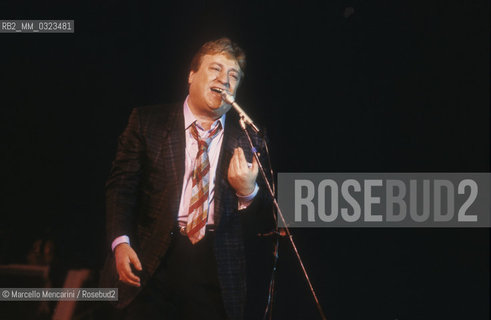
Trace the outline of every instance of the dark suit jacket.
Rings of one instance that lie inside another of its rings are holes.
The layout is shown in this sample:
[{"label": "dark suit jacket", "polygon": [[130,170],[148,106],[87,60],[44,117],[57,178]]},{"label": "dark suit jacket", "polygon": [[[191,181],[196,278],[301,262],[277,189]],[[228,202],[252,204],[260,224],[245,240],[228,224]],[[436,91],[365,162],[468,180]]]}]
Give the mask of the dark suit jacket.
[{"label": "dark suit jacket", "polygon": [[[119,138],[117,153],[106,187],[106,200],[108,243],[112,242],[118,236],[129,235],[131,242],[142,264],[141,281],[143,287],[156,270],[171,241],[170,234],[176,224],[182,188],[185,162],[185,139],[184,120],[182,104],[170,106],[160,105],[137,108],[132,111],[127,127]],[[245,134],[241,131],[236,114],[232,111],[227,114],[221,151],[217,168],[215,188],[215,215],[216,233],[214,250],[217,262],[218,275],[227,314],[232,319],[242,319],[246,293],[245,276],[245,264],[242,223],[242,219],[260,218],[265,229],[271,222],[270,217],[265,217],[260,205],[266,198],[262,179],[258,176],[260,191],[246,212],[238,212],[237,206],[238,200],[227,179],[228,166],[234,149],[239,146],[244,150],[247,160],[251,162],[252,156]],[[117,287],[119,291],[119,300],[116,307],[122,308],[129,304],[141,289],[123,284],[118,279],[113,254],[109,254],[101,274],[101,287]],[[263,144],[258,135],[252,135],[253,141],[258,151]]]}]

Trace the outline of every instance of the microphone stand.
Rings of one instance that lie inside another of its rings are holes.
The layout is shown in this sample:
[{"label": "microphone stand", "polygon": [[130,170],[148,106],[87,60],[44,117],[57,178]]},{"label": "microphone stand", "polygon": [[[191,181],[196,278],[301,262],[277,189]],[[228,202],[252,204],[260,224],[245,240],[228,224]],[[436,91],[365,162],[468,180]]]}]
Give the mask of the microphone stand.
[{"label": "microphone stand", "polygon": [[[322,320],[327,320],[310,280],[292,236],[276,200],[274,191],[269,181],[266,176],[264,169],[260,161],[256,148],[255,148],[248,131],[246,127],[246,123],[250,125],[256,132],[260,132],[254,125],[251,120],[239,106],[232,100],[234,108],[239,112],[240,120],[240,125],[246,136],[250,145],[254,158],[255,158],[264,181],[267,187],[277,213],[278,213],[283,223],[286,233],[291,244],[309,287]],[[275,288],[275,275],[277,267],[278,255],[278,244],[279,234],[278,229],[277,216],[275,215],[276,226],[274,234],[276,235],[276,239],[274,251],[274,257],[275,257],[272,277],[270,285],[268,301],[268,305],[265,312],[264,320],[269,310],[270,319],[272,319],[272,305],[274,300]]]}]

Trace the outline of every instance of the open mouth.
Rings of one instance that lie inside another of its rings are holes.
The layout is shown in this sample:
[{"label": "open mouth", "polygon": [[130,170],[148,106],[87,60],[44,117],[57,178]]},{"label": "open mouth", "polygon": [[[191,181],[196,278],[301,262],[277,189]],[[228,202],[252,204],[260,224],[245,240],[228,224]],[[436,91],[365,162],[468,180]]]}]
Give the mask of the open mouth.
[{"label": "open mouth", "polygon": [[223,100],[222,99],[222,95],[223,89],[222,89],[218,87],[211,87],[210,89],[213,96],[217,99]]},{"label": "open mouth", "polygon": [[220,96],[223,91],[223,89],[217,87],[213,87],[211,88],[210,88],[212,92],[219,94]]}]

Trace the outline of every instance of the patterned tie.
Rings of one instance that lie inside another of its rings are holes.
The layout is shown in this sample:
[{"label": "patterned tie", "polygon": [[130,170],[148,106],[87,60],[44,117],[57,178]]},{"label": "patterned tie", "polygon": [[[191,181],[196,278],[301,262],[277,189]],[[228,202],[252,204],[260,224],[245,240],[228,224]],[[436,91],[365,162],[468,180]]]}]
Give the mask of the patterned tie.
[{"label": "patterned tie", "polygon": [[191,126],[191,133],[198,143],[198,149],[194,169],[192,175],[192,188],[188,219],[186,228],[186,232],[189,239],[194,244],[201,240],[205,235],[209,204],[208,200],[209,192],[209,174],[210,166],[208,158],[208,149],[211,142],[218,134],[221,129],[221,123],[219,122],[203,141],[200,137],[195,122]]}]

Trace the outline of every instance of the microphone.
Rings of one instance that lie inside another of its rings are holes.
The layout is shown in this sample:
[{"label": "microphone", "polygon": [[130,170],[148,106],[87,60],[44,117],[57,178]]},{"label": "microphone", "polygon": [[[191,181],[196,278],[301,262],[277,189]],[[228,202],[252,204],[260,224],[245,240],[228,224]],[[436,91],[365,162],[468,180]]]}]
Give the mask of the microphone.
[{"label": "microphone", "polygon": [[259,130],[252,120],[237,103],[235,100],[234,96],[229,93],[225,90],[218,88],[212,88],[212,90],[221,94],[222,95],[222,99],[227,103],[232,105],[239,115],[242,121],[251,126],[252,129],[257,133],[259,133]]}]

